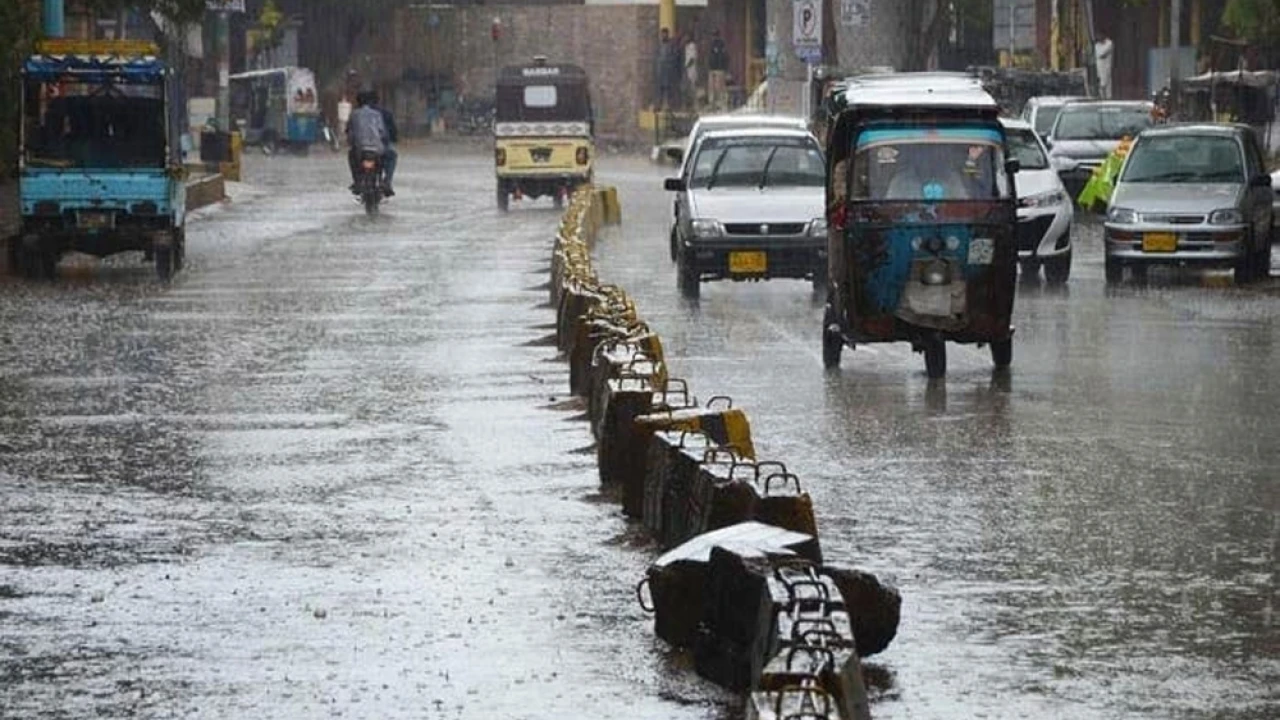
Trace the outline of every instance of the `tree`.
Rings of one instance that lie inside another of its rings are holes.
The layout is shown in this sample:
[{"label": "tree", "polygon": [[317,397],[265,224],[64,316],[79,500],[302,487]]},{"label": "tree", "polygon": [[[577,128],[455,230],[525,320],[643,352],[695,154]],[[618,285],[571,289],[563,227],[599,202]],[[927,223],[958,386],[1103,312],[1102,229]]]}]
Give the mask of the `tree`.
[{"label": "tree", "polygon": [[1272,57],[1263,61],[1276,62],[1277,47],[1280,47],[1280,4],[1273,0],[1228,0],[1223,12],[1221,23],[1238,38],[1263,51],[1271,53]]}]

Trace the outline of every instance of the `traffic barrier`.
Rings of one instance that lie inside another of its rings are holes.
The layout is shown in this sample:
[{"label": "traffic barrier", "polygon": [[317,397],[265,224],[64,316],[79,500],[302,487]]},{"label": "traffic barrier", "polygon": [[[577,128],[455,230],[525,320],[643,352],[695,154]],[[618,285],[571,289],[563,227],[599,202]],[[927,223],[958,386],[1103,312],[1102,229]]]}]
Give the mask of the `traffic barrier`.
[{"label": "traffic barrier", "polygon": [[556,311],[556,344],[570,364],[570,391],[585,399],[596,449],[601,484],[620,486],[623,514],[639,520],[666,551],[650,568],[637,591],[643,606],[647,586],[657,635],[670,644],[693,651],[696,672],[720,685],[747,693],[746,717],[757,719],[867,718],[868,712],[860,658],[884,650],[896,635],[902,603],[897,591],[864,572],[823,566],[813,502],[798,478],[781,462],[758,460],[747,414],[722,395],[700,405],[684,380],[671,378],[660,337],[647,326],[624,289],[601,282],[592,266],[591,253],[600,228],[622,221],[616,188],[585,187],[573,195],[558,227],[551,254],[549,300]]},{"label": "traffic barrier", "polygon": [[189,212],[221,202],[226,198],[224,177],[220,174],[213,174],[186,180],[185,185],[186,198],[185,209]]}]

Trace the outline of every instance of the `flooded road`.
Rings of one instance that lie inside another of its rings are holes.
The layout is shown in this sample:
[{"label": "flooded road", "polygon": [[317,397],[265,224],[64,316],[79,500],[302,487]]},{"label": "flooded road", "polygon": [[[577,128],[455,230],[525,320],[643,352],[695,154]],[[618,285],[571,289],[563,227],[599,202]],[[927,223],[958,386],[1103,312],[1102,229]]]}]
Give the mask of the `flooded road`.
[{"label": "flooded road", "polygon": [[748,410],[761,456],[786,461],[813,492],[826,556],[896,579],[904,597],[902,626],[892,647],[874,660],[893,680],[872,709],[876,718],[1280,718],[1280,629],[1276,623],[1280,485],[1280,300],[1273,286],[1243,292],[1198,275],[1153,273],[1148,287],[1104,288],[1099,228],[1080,227],[1073,278],[1064,290],[1030,284],[1018,290],[1013,372],[997,376],[985,349],[949,346],[949,377],[930,386],[920,357],[903,344],[846,349],[840,372],[822,370],[819,307],[807,283],[705,284],[698,304],[680,299],[666,242],[671,198],[660,190],[665,171],[636,163],[611,174],[623,197],[624,225],[601,240],[596,264],[601,276],[629,289],[648,323],[662,334],[674,375],[686,377],[700,397],[727,393]]},{"label": "flooded road", "polygon": [[[68,273],[58,284],[0,283],[0,718],[118,717],[704,719],[726,718],[737,701],[698,679],[656,639],[632,592],[655,549],[600,496],[588,430],[563,403],[568,371],[544,342],[554,313],[544,305],[548,243],[559,216],[548,205],[497,214],[487,152],[402,152],[397,198],[371,219],[343,191],[341,157],[253,158],[236,202],[210,211],[188,230],[188,270],[165,288],[136,257]],[[952,348],[948,381],[932,386],[905,345],[847,352],[839,374],[822,371],[817,306],[806,284],[706,285],[698,307],[679,300],[665,242],[670,199],[659,189],[663,172],[640,161],[608,161],[599,176],[620,186],[624,220],[598,247],[600,275],[629,289],[664,342],[674,369],[703,397],[727,392],[750,411],[758,449],[796,470],[814,495],[827,556],[895,579],[905,598],[899,638],[875,664],[889,680],[872,708],[876,718],[1274,718],[1280,715],[1280,632],[1274,618],[1280,509],[1280,296],[1154,275],[1149,288],[1104,289],[1098,235],[1084,232],[1069,289],[1021,288],[1013,373],[993,377],[985,350]]]},{"label": "flooded road", "polygon": [[732,698],[672,667],[632,592],[653,552],[599,493],[586,426],[558,408],[569,372],[542,343],[555,314],[545,306],[546,260],[558,215],[548,204],[502,217],[495,208],[488,153],[402,152],[397,198],[371,219],[345,194],[345,159],[326,153],[300,158],[250,156],[246,192],[188,228],[188,269],[165,289],[136,255],[87,269],[72,262],[56,285],[7,280],[0,287],[0,718],[172,717],[227,718],[717,718]]}]

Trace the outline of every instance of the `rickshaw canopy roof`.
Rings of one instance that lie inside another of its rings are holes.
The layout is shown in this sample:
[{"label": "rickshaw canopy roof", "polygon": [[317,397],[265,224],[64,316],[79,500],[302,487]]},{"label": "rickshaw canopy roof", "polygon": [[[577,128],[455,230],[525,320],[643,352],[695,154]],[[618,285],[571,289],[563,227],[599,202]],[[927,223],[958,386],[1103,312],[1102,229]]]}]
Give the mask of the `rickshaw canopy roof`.
[{"label": "rickshaw canopy roof", "polygon": [[1280,73],[1271,70],[1257,71],[1243,71],[1211,72],[1183,79],[1181,83],[1184,89],[1208,89],[1216,85],[1236,85],[1260,89],[1267,88],[1280,84]]},{"label": "rickshaw canopy roof", "polygon": [[91,83],[118,82],[148,84],[161,82],[166,72],[165,66],[161,60],[153,56],[84,55],[34,55],[24,60],[23,71],[28,78],[45,81],[53,81],[70,76],[79,81]]}]

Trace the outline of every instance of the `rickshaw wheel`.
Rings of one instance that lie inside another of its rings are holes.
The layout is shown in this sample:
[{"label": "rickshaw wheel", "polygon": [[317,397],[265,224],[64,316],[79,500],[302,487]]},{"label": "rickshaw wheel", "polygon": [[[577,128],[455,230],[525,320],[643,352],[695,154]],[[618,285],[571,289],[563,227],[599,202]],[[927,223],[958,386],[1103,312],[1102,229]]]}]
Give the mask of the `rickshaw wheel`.
[{"label": "rickshaw wheel", "polygon": [[822,348],[824,369],[835,369],[839,367],[844,341],[840,333],[832,330],[832,326],[839,324],[834,311],[829,302],[824,313],[822,335]]},{"label": "rickshaw wheel", "polygon": [[926,339],[922,342],[927,375],[929,379],[940,379],[945,377],[947,364],[945,343],[941,337],[935,335]]},{"label": "rickshaw wheel", "polygon": [[157,276],[163,281],[168,281],[172,277],[174,269],[174,252],[172,247],[155,247],[153,254]]},{"label": "rickshaw wheel", "polygon": [[499,183],[496,193],[497,205],[500,211],[505,212],[509,211],[509,195],[506,189]]},{"label": "rickshaw wheel", "polygon": [[1002,340],[994,341],[990,345],[991,354],[993,362],[996,368],[1001,369],[1009,367],[1012,362],[1012,338]]},{"label": "rickshaw wheel", "polygon": [[181,272],[185,264],[185,228],[180,228],[174,231],[173,248],[173,268],[174,272]]}]

